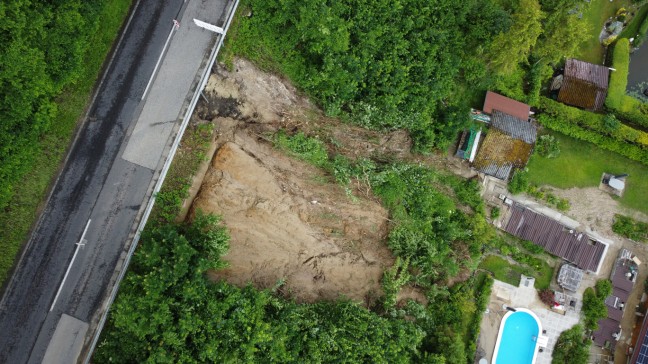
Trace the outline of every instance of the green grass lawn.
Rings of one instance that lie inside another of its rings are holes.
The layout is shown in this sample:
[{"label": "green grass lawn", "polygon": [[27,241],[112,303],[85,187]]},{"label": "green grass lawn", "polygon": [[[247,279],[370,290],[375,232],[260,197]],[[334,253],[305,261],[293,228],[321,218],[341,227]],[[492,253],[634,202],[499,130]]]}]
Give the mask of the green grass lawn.
[{"label": "green grass lawn", "polygon": [[644,165],[626,158],[618,154],[601,149],[590,143],[572,138],[559,133],[551,132],[560,142],[561,155],[555,159],[546,159],[533,155],[528,165],[530,182],[540,185],[547,184],[558,188],[585,187],[597,187],[603,172],[618,174],[625,173],[629,174],[624,195],[620,200],[621,204],[648,214],[648,167]]},{"label": "green grass lawn", "polygon": [[591,0],[590,4],[583,2],[583,17],[588,23],[590,28],[590,32],[584,35],[587,39],[580,48],[580,52],[576,56],[578,59],[597,64],[602,64],[605,50],[600,44],[598,38],[602,27],[609,17],[614,16],[621,7],[627,7],[631,4],[631,0],[618,0],[611,2],[607,0]]},{"label": "green grass lawn", "polygon": [[99,16],[101,25],[90,41],[91,46],[86,54],[84,71],[75,84],[67,87],[57,99],[58,115],[52,122],[51,130],[42,139],[38,147],[40,151],[37,155],[32,168],[23,179],[19,192],[14,195],[10,204],[11,208],[0,211],[0,248],[3,252],[0,256],[0,281],[4,282],[13,266],[17,255],[25,241],[31,227],[38,216],[39,206],[45,198],[48,186],[56,175],[80,118],[83,114],[88,103],[96,81],[99,76],[104,60],[117,36],[122,23],[128,13],[131,0],[108,0]]},{"label": "green grass lawn", "polygon": [[543,289],[548,288],[553,277],[554,268],[547,263],[546,261],[542,260],[542,266],[538,269],[534,269],[525,265],[517,264],[512,264],[500,256],[494,255],[488,255],[479,263],[479,268],[483,269],[492,273],[495,279],[508,283],[515,286],[518,286],[520,282],[520,274],[532,276],[536,279],[535,286],[538,289]]}]

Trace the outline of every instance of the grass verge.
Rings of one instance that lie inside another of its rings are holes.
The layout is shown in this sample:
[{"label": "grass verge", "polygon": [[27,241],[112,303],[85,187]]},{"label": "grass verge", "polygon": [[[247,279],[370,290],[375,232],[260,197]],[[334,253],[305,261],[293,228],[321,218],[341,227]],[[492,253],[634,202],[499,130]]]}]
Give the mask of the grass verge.
[{"label": "grass verge", "polygon": [[184,134],[179,148],[170,167],[162,187],[156,198],[156,202],[153,209],[151,220],[163,223],[173,223],[181,212],[183,201],[189,197],[189,190],[193,182],[193,178],[199,169],[202,162],[207,158],[207,154],[215,129],[212,123],[194,125],[190,124]]},{"label": "grass verge", "polygon": [[20,191],[13,196],[8,208],[0,212],[0,248],[4,252],[0,257],[0,281],[5,282],[24,243],[32,226],[39,215],[39,206],[46,196],[49,186],[57,174],[77,125],[89,102],[96,82],[99,77],[105,59],[119,33],[120,28],[128,13],[132,0],[112,0],[106,2],[99,16],[101,25],[90,40],[91,47],[89,47],[85,59],[85,69],[76,84],[67,87],[57,99],[58,112],[47,135],[43,136],[37,148],[39,151],[33,163],[33,168],[25,175]]},{"label": "grass verge", "polygon": [[648,167],[617,154],[599,148],[593,144],[575,139],[556,132],[551,132],[560,143],[561,154],[558,158],[552,159],[543,158],[533,155],[528,165],[528,176],[530,182],[540,185],[547,184],[558,188],[587,187],[597,187],[604,172],[618,174],[625,173],[629,174],[624,195],[619,200],[622,205],[648,214]]}]

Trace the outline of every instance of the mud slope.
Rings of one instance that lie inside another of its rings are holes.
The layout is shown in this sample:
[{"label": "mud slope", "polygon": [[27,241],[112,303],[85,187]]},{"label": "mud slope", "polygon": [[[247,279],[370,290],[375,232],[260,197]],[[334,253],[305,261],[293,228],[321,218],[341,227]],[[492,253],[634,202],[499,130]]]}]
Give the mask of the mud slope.
[{"label": "mud slope", "polygon": [[[246,61],[237,61],[233,73],[220,69],[208,85],[206,94],[210,104],[202,105],[201,118],[213,120],[218,130],[215,152],[190,211],[190,216],[200,210],[221,215],[231,235],[230,250],[224,258],[229,262],[229,268],[209,274],[212,279],[224,279],[239,286],[250,283],[259,288],[272,288],[282,281],[281,292],[301,302],[344,297],[367,304],[381,294],[380,283],[384,269],[393,264],[393,257],[384,243],[387,233],[388,215],[386,210],[367,193],[352,198],[325,173],[274,148],[268,139],[278,128],[291,129],[313,126],[320,116],[305,99],[301,98],[292,87],[276,77],[261,73]],[[349,150],[373,150],[398,153],[409,148],[407,140],[394,149],[395,134],[383,138],[377,134],[375,145],[349,146]],[[353,132],[344,135],[353,138]]]}]

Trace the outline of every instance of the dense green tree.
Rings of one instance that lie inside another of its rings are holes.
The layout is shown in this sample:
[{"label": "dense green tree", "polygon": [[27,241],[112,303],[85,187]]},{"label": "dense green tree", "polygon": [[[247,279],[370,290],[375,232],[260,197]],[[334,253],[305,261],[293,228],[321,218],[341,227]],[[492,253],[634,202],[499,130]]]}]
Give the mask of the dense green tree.
[{"label": "dense green tree", "polygon": [[606,317],[607,317],[607,307],[604,302],[606,297],[601,297],[590,287],[585,290],[583,296],[583,302],[582,313],[584,317],[584,325],[587,330],[596,330],[598,327],[598,321]]},{"label": "dense green tree", "polygon": [[450,0],[407,0],[398,2],[357,0],[345,2],[330,2],[319,0],[270,2],[249,0],[243,6],[250,6],[254,15],[243,20],[239,30],[244,38],[258,40],[254,42],[233,44],[237,51],[263,64],[279,68],[317,100],[328,114],[344,116],[361,125],[374,128],[405,128],[411,131],[420,150],[447,145],[449,137],[464,125],[464,120],[435,114],[440,102],[462,105],[466,100],[452,100],[450,96],[456,87],[455,81],[461,77],[474,82],[486,73],[485,61],[482,54],[495,34],[507,30],[510,23],[508,14],[495,2],[488,0],[471,0],[463,2],[461,6]]},{"label": "dense green tree", "polygon": [[573,57],[586,39],[581,35],[589,33],[589,24],[586,19],[580,18],[575,14],[570,14],[568,11],[560,10],[549,12],[543,23],[543,34],[538,38],[537,44],[532,53],[537,62],[556,64],[565,59]]},{"label": "dense green tree", "polygon": [[88,38],[97,26],[97,8],[103,6],[96,1],[65,0],[45,2],[36,2],[17,0],[0,2],[0,40],[3,50],[0,54],[0,124],[0,208],[4,208],[15,191],[15,185],[29,168],[40,137],[49,130],[50,124],[57,111],[53,98],[60,93],[63,87],[74,82],[81,72],[82,60],[88,46]]},{"label": "dense green tree", "polygon": [[542,31],[542,21],[545,16],[541,9],[537,0],[521,0],[519,3],[515,12],[512,16],[512,24],[508,32],[499,33],[494,39],[489,50],[489,57],[490,61],[489,65],[494,72],[501,75],[508,75],[514,72],[521,63],[526,62],[531,51]]},{"label": "dense green tree", "polygon": [[223,282],[210,283],[204,275],[205,271],[225,266],[220,258],[227,248],[228,235],[215,217],[199,215],[192,224],[180,226],[164,226],[148,230],[144,234],[118,298],[112,308],[110,320],[94,359],[95,362],[139,363],[144,362],[181,362],[186,363],[209,362],[383,362],[408,363],[416,357],[424,332],[408,321],[381,317],[353,303],[346,301],[299,305],[273,296],[268,291],[258,291],[252,287],[238,288]]}]

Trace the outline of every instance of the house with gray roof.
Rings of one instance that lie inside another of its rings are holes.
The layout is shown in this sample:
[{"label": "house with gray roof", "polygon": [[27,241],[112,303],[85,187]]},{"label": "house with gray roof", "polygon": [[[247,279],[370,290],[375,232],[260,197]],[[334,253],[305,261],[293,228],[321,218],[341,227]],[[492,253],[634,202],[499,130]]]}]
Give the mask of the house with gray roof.
[{"label": "house with gray roof", "polygon": [[527,120],[523,120],[509,114],[494,109],[491,118],[491,123],[490,127],[475,159],[473,165],[478,171],[505,181],[509,179],[515,169],[521,169],[525,167],[532,153],[536,140],[537,134],[537,130],[536,126]]}]

